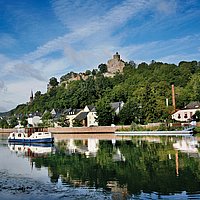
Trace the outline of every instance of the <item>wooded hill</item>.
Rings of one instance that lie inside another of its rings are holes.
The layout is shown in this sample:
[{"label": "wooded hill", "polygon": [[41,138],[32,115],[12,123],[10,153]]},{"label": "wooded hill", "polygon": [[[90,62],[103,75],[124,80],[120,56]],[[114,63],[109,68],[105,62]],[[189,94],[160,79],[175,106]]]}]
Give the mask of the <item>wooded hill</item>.
[{"label": "wooded hill", "polygon": [[[30,104],[19,105],[9,113],[13,114],[26,114],[38,111],[42,113],[46,110],[50,111],[54,108],[56,110],[63,110],[67,108],[83,108],[87,105],[95,105],[99,117],[107,117],[115,123],[125,124],[129,124],[133,122],[140,123],[155,122],[162,121],[169,119],[173,110],[172,105],[171,85],[174,84],[176,97],[176,108],[182,108],[191,101],[200,101],[200,63],[196,61],[189,62],[181,61],[178,65],[152,61],[149,65],[143,62],[136,66],[135,63],[130,61],[129,63],[126,63],[122,74],[118,73],[113,77],[107,77],[103,74],[106,70],[104,64],[99,65],[99,70],[87,70],[88,77],[86,80],[82,79],[74,81],[70,81],[67,85],[61,83],[68,78],[71,78],[67,75],[63,75],[59,84],[56,78],[52,77],[49,82],[50,88],[44,95],[39,90],[35,93],[33,102]],[[125,104],[118,117],[113,118],[110,102],[117,102],[122,100]],[[166,99],[169,99],[169,106],[166,106]]]}]

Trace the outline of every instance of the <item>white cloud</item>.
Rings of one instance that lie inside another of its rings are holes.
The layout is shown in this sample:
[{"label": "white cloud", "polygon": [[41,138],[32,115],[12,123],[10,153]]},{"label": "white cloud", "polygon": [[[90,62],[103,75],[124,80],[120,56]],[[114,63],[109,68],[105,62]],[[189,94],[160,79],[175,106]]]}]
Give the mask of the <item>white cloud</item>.
[{"label": "white cloud", "polygon": [[[100,32],[109,32],[110,36],[113,31],[113,28],[120,27],[124,23],[126,23],[128,19],[139,12],[145,9],[150,5],[149,1],[145,0],[138,1],[134,0],[127,0],[111,9],[105,14],[101,16],[97,16],[96,18],[89,18],[85,19],[85,23],[79,23],[79,20],[73,20],[69,22],[76,24],[76,29],[72,29],[71,32],[63,36],[50,41],[44,45],[37,48],[37,50],[26,55],[25,55],[24,59],[33,60],[47,55],[51,53],[59,50],[63,50],[66,46],[70,46],[72,44],[80,42],[85,39],[94,34],[98,34]],[[64,22],[67,18],[69,10],[73,10],[73,17],[77,12],[67,6],[71,5],[67,3],[69,1],[61,0],[57,2],[53,7],[56,11],[58,17]],[[77,1],[80,6],[81,2],[85,4],[87,2]],[[77,13],[81,22],[80,14]],[[87,13],[91,11],[89,9]],[[82,11],[83,13],[85,6]],[[82,9],[82,7],[79,8]],[[91,4],[94,5],[96,4]]]},{"label": "white cloud", "polygon": [[0,34],[0,44],[1,44],[0,48],[8,48],[12,47],[17,43],[16,39],[11,36],[11,35],[4,33],[5,34]]},{"label": "white cloud", "polygon": [[177,2],[174,0],[159,0],[156,7],[157,7],[158,11],[162,14],[164,14],[168,15],[176,13],[177,6]]},{"label": "white cloud", "polygon": [[[87,69],[96,68],[98,64],[107,62],[117,50],[121,55],[122,59],[126,61],[133,60],[137,62],[144,61],[148,62],[153,59],[162,61],[177,62],[182,59],[200,57],[195,52],[199,51],[200,35],[191,35],[185,36],[162,40],[158,39],[148,40],[149,33],[159,35],[159,31],[163,30],[167,30],[181,24],[185,21],[188,16],[191,20],[199,11],[178,15],[178,3],[174,0],[134,0],[114,1],[100,0],[102,1],[78,0],[52,0],[52,7],[57,18],[64,24],[66,31],[63,36],[57,37],[40,46],[35,50],[15,60],[0,54],[0,81],[0,88],[5,88],[7,103],[0,98],[0,105],[4,105],[9,109],[19,103],[27,102],[32,88],[35,91],[40,90],[45,91],[48,79],[54,76],[58,78],[63,75],[71,71],[81,72]],[[143,34],[147,38],[146,42],[129,43],[125,44],[124,40],[132,40],[132,38],[137,38]],[[128,22],[133,23],[139,18],[139,23],[127,28],[125,26]],[[16,41],[14,39],[7,36],[8,44],[14,45]],[[54,53],[60,55],[57,57],[53,57]],[[143,20],[147,15],[150,19]],[[124,27],[125,33],[121,31]],[[3,40],[6,41],[6,36]]]},{"label": "white cloud", "polygon": [[4,93],[4,96],[6,96],[6,100],[5,98],[0,98],[0,104],[3,109],[0,110],[0,112],[3,111],[9,110],[14,108],[16,105],[28,102],[31,93],[31,89],[33,89],[34,92],[39,91],[43,92],[42,93],[46,92],[47,83],[46,82],[36,81],[32,79],[28,79],[26,80],[20,80],[13,82],[11,82],[7,83],[7,89]]},{"label": "white cloud", "polygon": [[[144,61],[148,62],[154,59],[154,60],[166,62],[169,61],[171,64],[172,62],[176,63],[180,62],[182,60],[195,60],[199,59],[200,61],[200,56],[197,52],[198,46],[199,48],[200,39],[200,35],[196,34],[197,35],[186,36],[181,38],[166,40],[157,41],[136,45],[131,45],[124,48],[121,48],[121,54],[123,55],[127,55],[127,58],[132,60],[139,61]],[[191,51],[191,53],[188,52]]]}]

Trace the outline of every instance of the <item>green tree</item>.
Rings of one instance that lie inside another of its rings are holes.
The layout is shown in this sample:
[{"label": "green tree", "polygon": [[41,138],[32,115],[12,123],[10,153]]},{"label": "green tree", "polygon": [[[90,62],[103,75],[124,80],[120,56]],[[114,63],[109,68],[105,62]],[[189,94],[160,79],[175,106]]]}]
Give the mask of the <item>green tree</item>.
[{"label": "green tree", "polygon": [[99,71],[102,73],[106,73],[107,71],[107,65],[105,64],[100,64],[98,67]]},{"label": "green tree", "polygon": [[69,125],[69,122],[64,115],[61,115],[58,120],[58,124],[63,127],[69,127],[70,123]]},{"label": "green tree", "polygon": [[73,127],[82,127],[84,125],[81,123],[82,122],[76,119],[73,121]]},{"label": "green tree", "polygon": [[41,94],[41,91],[37,91],[35,94],[35,99],[36,99],[40,98]]},{"label": "green tree", "polygon": [[91,75],[92,72],[90,70],[86,70],[85,74],[87,75]]},{"label": "green tree", "polygon": [[110,102],[107,98],[103,98],[101,99],[97,102],[97,104],[96,109],[98,118],[97,119],[98,122],[100,126],[108,126],[112,124],[113,122],[113,115],[112,111],[113,112],[111,107]]},{"label": "green tree", "polygon": [[12,116],[9,121],[9,124],[10,128],[14,128],[17,124],[18,126],[18,120],[16,116]]},{"label": "green tree", "polygon": [[52,116],[50,112],[48,111],[44,113],[42,117],[42,119],[44,126],[51,126],[52,124],[51,125],[52,120]]},{"label": "green tree", "polygon": [[24,115],[20,118],[20,122],[23,127],[26,127],[28,123],[26,115]]},{"label": "green tree", "polygon": [[9,125],[6,119],[4,118],[0,118],[0,127],[3,128],[9,128]]},{"label": "green tree", "polygon": [[129,125],[133,122],[137,123],[141,123],[142,119],[142,116],[140,110],[140,105],[137,104],[134,100],[135,99],[129,99],[125,105],[123,107],[119,114],[120,122],[125,125]]},{"label": "green tree", "polygon": [[199,122],[200,120],[200,110],[197,110],[195,113],[195,117],[197,122]]},{"label": "green tree", "polygon": [[58,86],[58,82],[59,83],[55,77],[51,77],[53,78],[50,78],[49,83],[50,86],[54,87]]},{"label": "green tree", "polygon": [[97,69],[93,69],[92,71],[92,75],[95,76],[97,73]]}]

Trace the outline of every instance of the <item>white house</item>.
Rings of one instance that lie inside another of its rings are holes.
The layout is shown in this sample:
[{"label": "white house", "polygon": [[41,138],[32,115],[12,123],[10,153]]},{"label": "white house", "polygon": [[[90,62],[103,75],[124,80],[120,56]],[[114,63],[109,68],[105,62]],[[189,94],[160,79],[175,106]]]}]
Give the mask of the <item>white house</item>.
[{"label": "white house", "polygon": [[177,121],[183,122],[191,120],[196,111],[199,110],[200,112],[200,102],[192,102],[190,103],[183,108],[184,109],[179,110],[172,114],[172,119],[176,120]]},{"label": "white house", "polygon": [[68,108],[70,109],[66,109],[63,114],[67,117],[66,118],[69,122],[69,127],[73,127],[73,121],[82,110],[80,109],[76,109]]},{"label": "white house", "polygon": [[98,118],[96,110],[94,106],[90,105],[86,105],[84,109],[85,112],[88,112],[87,117],[87,126],[89,127],[94,126],[98,126],[98,123],[97,118]]},{"label": "white house", "polygon": [[39,126],[37,125],[43,122],[42,121],[41,118],[40,113],[37,112],[29,115],[27,120],[29,125],[35,126]]},{"label": "white house", "polygon": [[79,121],[81,122],[83,126],[91,127],[92,126],[98,126],[97,115],[96,111],[94,106],[90,105],[86,105],[85,107],[74,119]]}]

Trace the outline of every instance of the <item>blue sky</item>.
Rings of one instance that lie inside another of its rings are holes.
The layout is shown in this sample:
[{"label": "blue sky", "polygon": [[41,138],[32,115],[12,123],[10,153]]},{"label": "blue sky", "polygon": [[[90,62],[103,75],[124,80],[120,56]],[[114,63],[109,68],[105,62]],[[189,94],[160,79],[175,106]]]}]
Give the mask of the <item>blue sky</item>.
[{"label": "blue sky", "polygon": [[200,0],[94,0],[22,0],[18,1],[8,0],[0,0],[0,112],[7,111],[22,103],[26,103],[29,99],[31,89],[35,92],[39,90],[43,93],[46,92],[46,86],[49,80],[52,76],[59,78],[70,71],[83,72],[87,69],[97,68],[100,63],[106,63],[117,50],[124,61],[128,61],[133,60],[137,63],[144,61],[148,63],[152,60],[178,64],[182,60],[190,61],[195,60],[200,61]]}]

